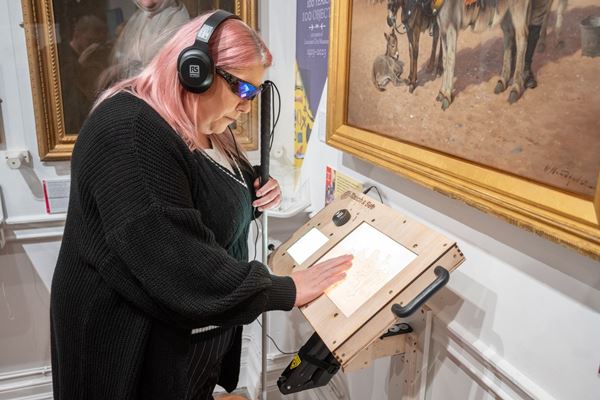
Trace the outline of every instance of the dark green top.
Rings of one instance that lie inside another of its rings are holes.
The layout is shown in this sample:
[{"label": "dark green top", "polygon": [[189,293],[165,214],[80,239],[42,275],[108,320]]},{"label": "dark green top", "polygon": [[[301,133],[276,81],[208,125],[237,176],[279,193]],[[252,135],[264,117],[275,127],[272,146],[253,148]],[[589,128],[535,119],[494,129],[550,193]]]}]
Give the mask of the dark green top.
[{"label": "dark green top", "polygon": [[[190,330],[210,325],[236,326],[252,322],[265,310],[291,310],[295,301],[295,287],[291,278],[271,275],[265,265],[254,261],[248,262],[247,236],[252,214],[252,171],[245,171],[243,179],[235,179],[199,151],[191,152],[171,127],[146,103],[130,94],[120,93],[104,101],[90,116],[82,128],[73,152],[70,201],[62,244],[52,283],[51,298],[52,362],[55,400],[139,399],[140,387],[146,384],[140,376],[153,377],[152,386],[165,388],[155,399],[182,399],[190,351]],[[226,357],[219,383],[230,391],[237,385],[241,336],[239,328],[233,352]]]}]

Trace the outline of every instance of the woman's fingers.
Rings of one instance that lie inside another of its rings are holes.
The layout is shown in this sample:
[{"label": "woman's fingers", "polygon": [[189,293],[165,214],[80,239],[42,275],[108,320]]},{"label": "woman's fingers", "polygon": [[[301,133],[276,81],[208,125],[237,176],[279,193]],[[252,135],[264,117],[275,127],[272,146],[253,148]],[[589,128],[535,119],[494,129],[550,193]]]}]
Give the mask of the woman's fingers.
[{"label": "woman's fingers", "polygon": [[348,254],[345,255],[340,256],[324,261],[314,266],[321,270],[325,270],[329,268],[334,267],[337,265],[352,261],[354,255]]},{"label": "woman's fingers", "polygon": [[345,262],[341,263],[331,267],[327,269],[320,273],[319,277],[323,280],[325,280],[331,277],[332,276],[337,275],[343,272],[344,272],[350,268],[352,264],[350,260]]},{"label": "woman's fingers", "polygon": [[268,181],[261,187],[260,184],[260,178],[256,178],[253,185],[256,191],[256,196],[261,197],[265,194],[273,190],[274,189],[279,187],[278,181],[274,178],[270,177]]},{"label": "woman's fingers", "polygon": [[278,181],[275,179],[271,177],[266,183],[266,184],[261,187],[256,193],[257,196],[260,197],[264,196],[267,193],[279,187]]},{"label": "woman's fingers", "polygon": [[265,185],[258,189],[259,185],[259,179],[255,179],[254,185],[258,199],[252,203],[253,206],[259,208],[259,211],[276,208],[281,204],[281,191],[278,182],[274,178],[270,178]]},{"label": "woman's fingers", "polygon": [[316,271],[318,274],[318,285],[320,293],[324,291],[332,285],[342,280],[346,277],[346,272],[352,265],[352,255],[345,255],[326,261],[320,265],[320,270]]},{"label": "woman's fingers", "polygon": [[347,274],[345,272],[341,272],[341,273],[333,275],[328,278],[322,282],[321,286],[323,287],[322,291],[324,291],[336,283],[340,282],[341,281],[346,278]]},{"label": "woman's fingers", "polygon": [[265,196],[258,199],[253,202],[253,206],[256,207],[264,207],[272,203],[276,202],[278,197],[280,197],[280,193],[278,190],[274,190],[265,195]]}]

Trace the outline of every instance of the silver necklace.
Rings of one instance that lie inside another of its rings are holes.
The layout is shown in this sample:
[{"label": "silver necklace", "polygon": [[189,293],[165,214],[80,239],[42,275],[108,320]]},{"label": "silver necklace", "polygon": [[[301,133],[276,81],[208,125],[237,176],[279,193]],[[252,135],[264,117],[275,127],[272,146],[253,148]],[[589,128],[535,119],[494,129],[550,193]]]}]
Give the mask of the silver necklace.
[{"label": "silver necklace", "polygon": [[[214,165],[244,187],[244,188],[248,189],[247,183],[235,175],[228,169],[224,167],[220,164],[214,160],[207,154],[204,151],[200,150],[198,151]],[[238,172],[240,177],[244,177],[239,166],[237,162],[234,159],[233,165],[234,169],[235,167],[237,171]]]}]

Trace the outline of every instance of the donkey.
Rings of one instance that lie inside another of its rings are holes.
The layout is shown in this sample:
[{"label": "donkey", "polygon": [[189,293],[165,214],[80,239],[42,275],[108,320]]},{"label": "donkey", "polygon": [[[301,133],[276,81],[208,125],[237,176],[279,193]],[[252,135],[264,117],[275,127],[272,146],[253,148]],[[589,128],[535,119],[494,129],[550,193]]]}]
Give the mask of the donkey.
[{"label": "donkey", "polygon": [[[560,49],[564,47],[564,41],[562,35],[563,15],[566,9],[568,4],[568,0],[558,0],[558,5],[556,13],[556,20],[554,33],[557,39],[556,48]],[[549,0],[546,13],[543,22],[540,35],[540,41],[538,45],[538,52],[543,53],[546,48],[546,36],[550,11],[552,7],[554,0]]]},{"label": "donkey", "polygon": [[508,99],[511,104],[517,101],[521,96],[524,90],[524,81],[523,77],[525,50],[526,52],[528,30],[527,26],[528,12],[530,5],[530,0],[484,0],[470,1],[468,6],[465,0],[445,0],[438,14],[438,20],[443,48],[443,75],[441,89],[436,99],[442,103],[442,109],[446,110],[452,102],[452,94],[454,82],[456,50],[459,31],[471,26],[474,31],[483,31],[499,24],[503,30],[504,48],[502,72],[494,90],[496,94],[503,92],[508,88],[511,72],[511,50],[513,39],[516,44],[516,60],[513,81]]},{"label": "donkey", "polygon": [[388,11],[387,24],[398,32],[397,21],[397,12],[401,8],[401,21],[405,28],[407,34],[409,45],[410,70],[407,82],[409,88],[409,92],[413,93],[417,85],[417,65],[419,49],[419,40],[422,33],[430,29],[432,30],[433,42],[432,49],[427,69],[431,73],[436,68],[436,74],[441,76],[442,70],[442,47],[440,42],[439,55],[437,65],[437,69],[435,66],[436,54],[439,35],[439,30],[437,22],[432,9],[432,0],[388,0]]},{"label": "donkey", "polygon": [[386,53],[382,55],[377,56],[373,64],[372,73],[372,80],[376,88],[380,91],[384,91],[387,84],[391,81],[395,86],[399,86],[402,82],[401,78],[400,78],[403,71],[403,63],[398,59],[399,55],[398,50],[398,41],[393,29],[390,34],[384,33],[384,36],[387,42]]}]

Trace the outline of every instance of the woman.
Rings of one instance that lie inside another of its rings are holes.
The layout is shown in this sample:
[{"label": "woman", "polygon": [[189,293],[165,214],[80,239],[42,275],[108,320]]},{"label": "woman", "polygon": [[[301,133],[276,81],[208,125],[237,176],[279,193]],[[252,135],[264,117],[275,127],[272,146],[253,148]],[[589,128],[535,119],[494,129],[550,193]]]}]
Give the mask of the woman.
[{"label": "woman", "polygon": [[237,386],[241,346],[241,325],[253,322],[263,311],[288,310],[313,300],[334,283],[342,279],[351,262],[351,256],[340,257],[286,277],[271,275],[263,264],[247,260],[247,235],[254,207],[260,211],[278,206],[282,194],[274,178],[259,188],[258,180],[232,135],[220,134],[242,114],[250,110],[250,98],[241,98],[232,77],[244,81],[244,88],[260,87],[265,70],[271,63],[271,54],[255,32],[239,20],[226,20],[213,31],[208,48],[216,67],[214,81],[207,91],[198,94],[184,89],[177,78],[177,59],[181,50],[192,44],[207,15],[186,23],[138,76],[116,84],[102,95],[81,130],[72,156],[71,197],[62,245],[52,284],[51,309],[54,400],[128,399],[211,399],[214,386],[218,383],[230,392]]}]

